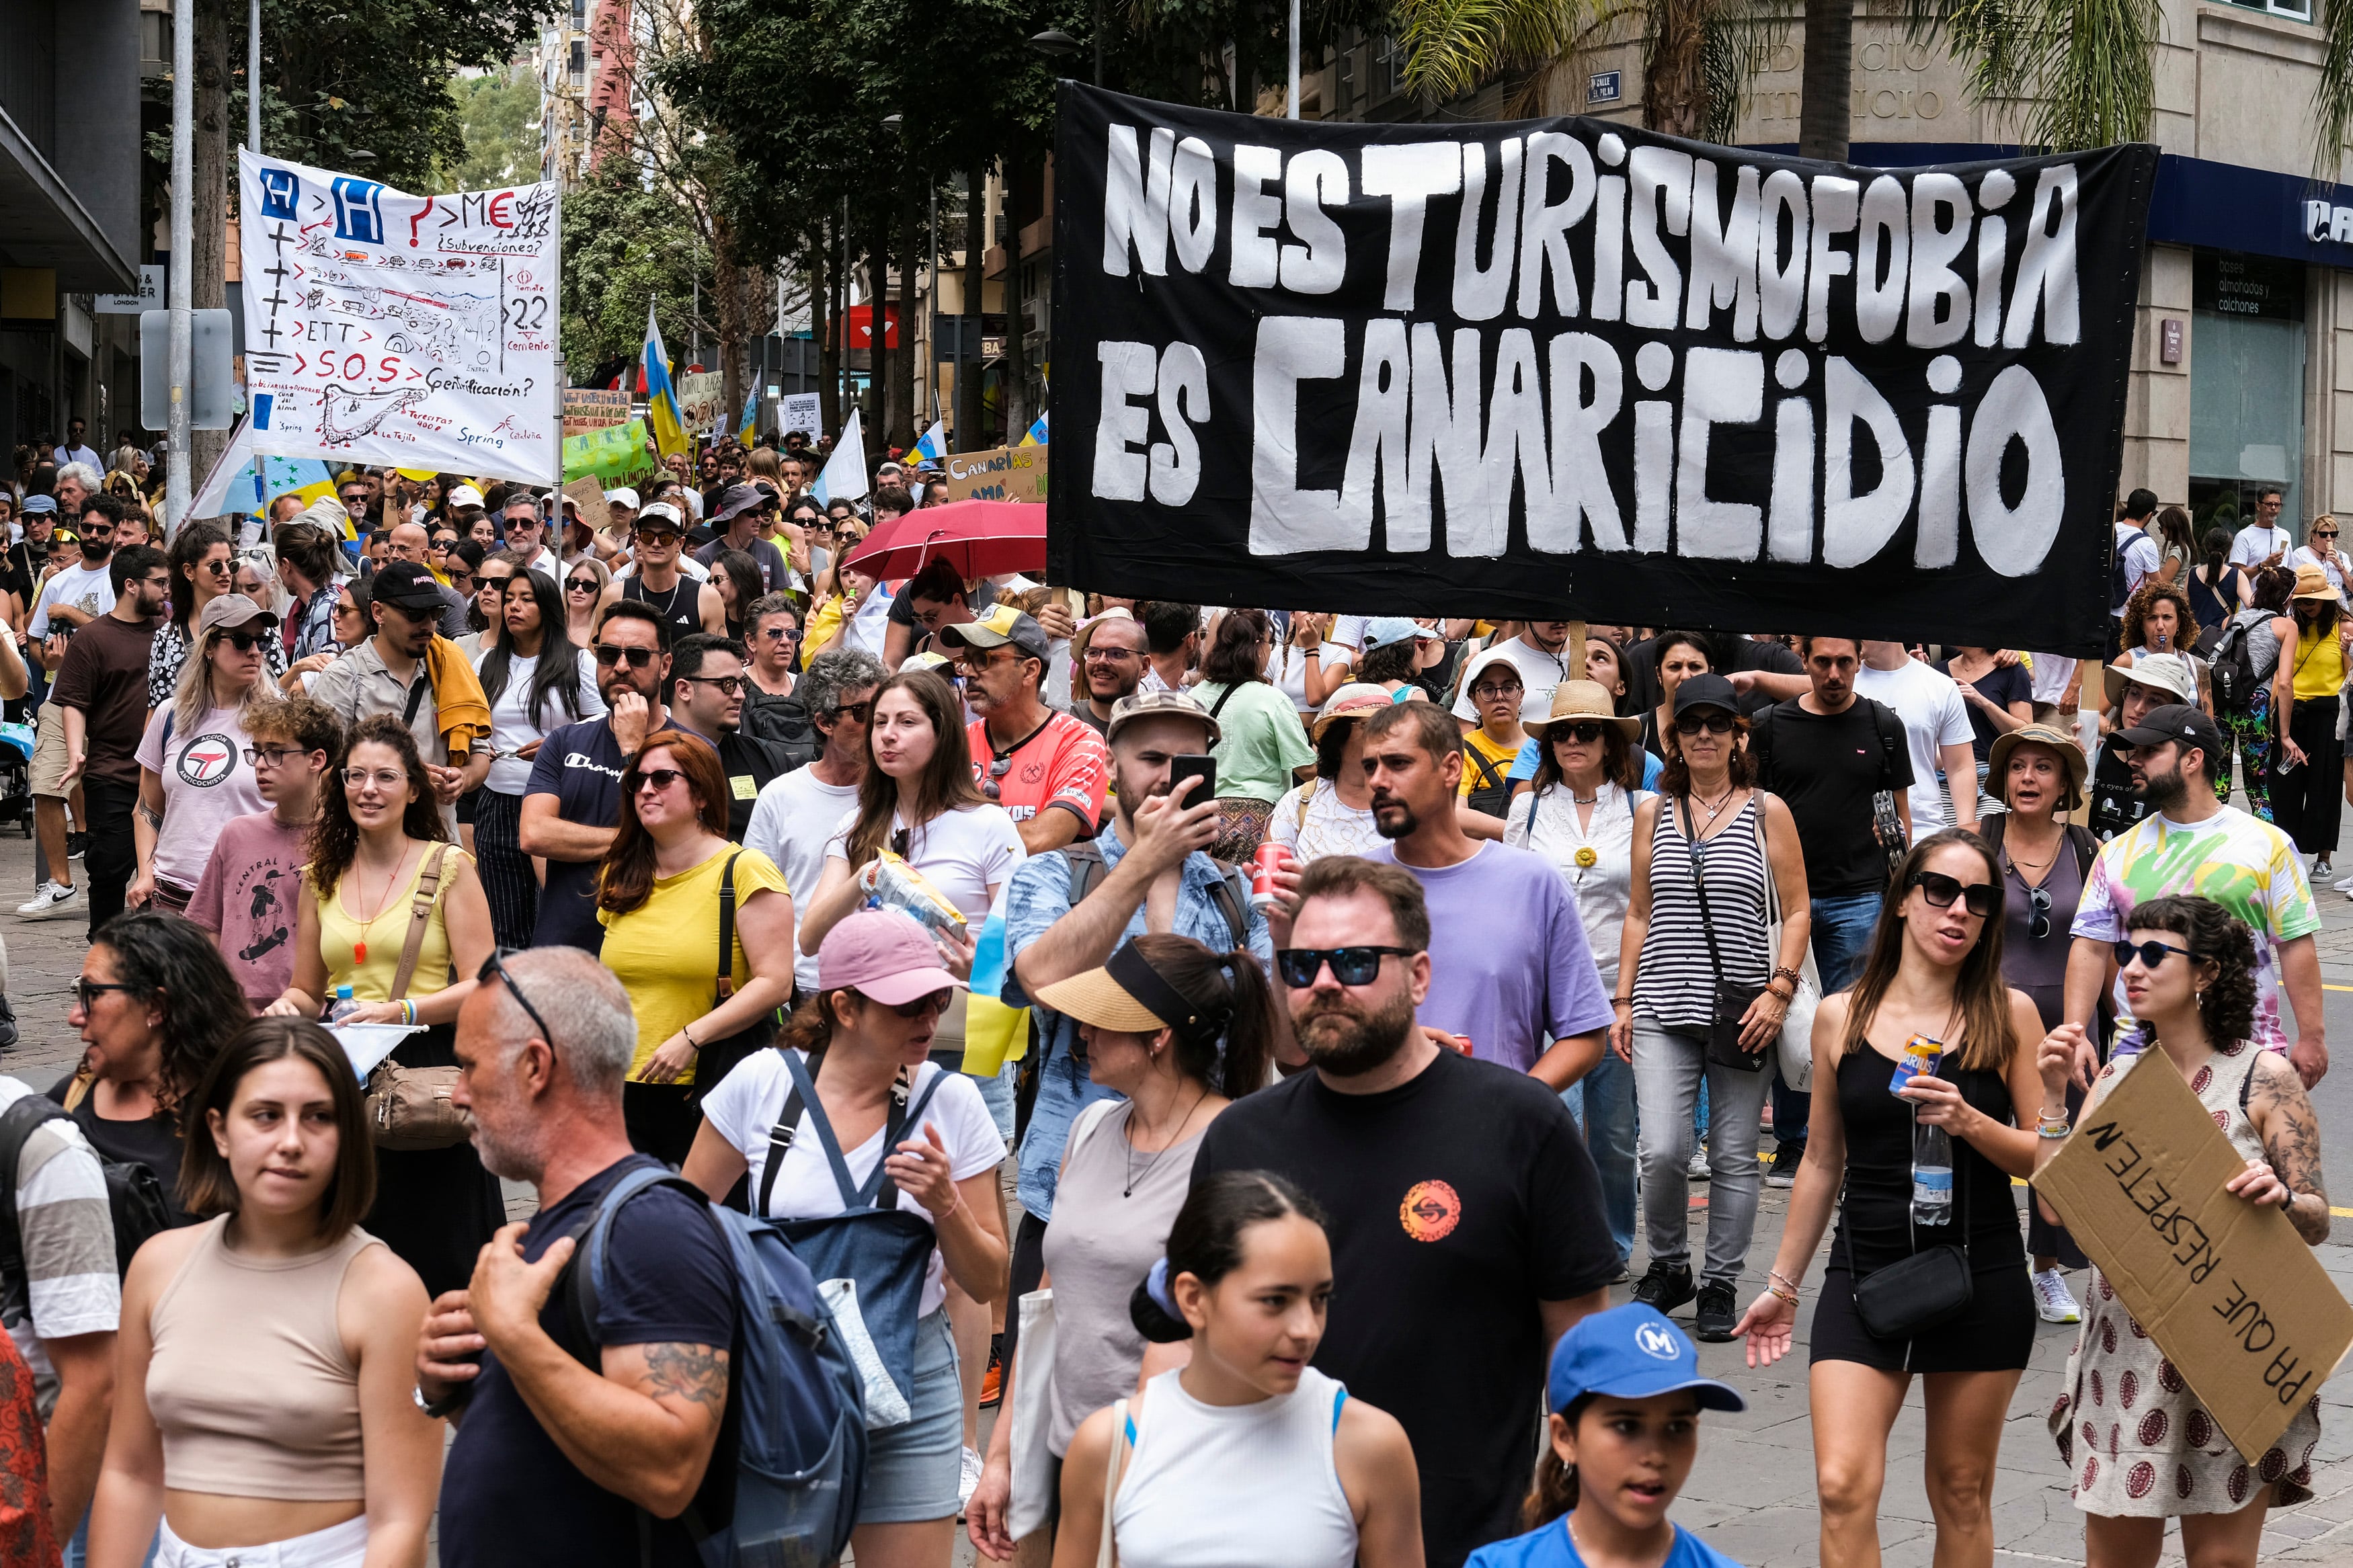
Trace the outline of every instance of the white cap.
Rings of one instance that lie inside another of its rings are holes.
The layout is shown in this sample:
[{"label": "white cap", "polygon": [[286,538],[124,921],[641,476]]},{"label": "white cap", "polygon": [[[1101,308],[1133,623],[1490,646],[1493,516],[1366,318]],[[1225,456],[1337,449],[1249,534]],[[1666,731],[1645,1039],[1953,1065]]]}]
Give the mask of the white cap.
[{"label": "white cap", "polygon": [[481,492],[473,486],[461,484],[453,489],[447,499],[450,507],[469,507],[482,508],[485,504]]},{"label": "white cap", "polygon": [[638,493],[634,489],[624,487],[605,491],[607,505],[623,505],[634,510],[639,507],[640,503]]}]

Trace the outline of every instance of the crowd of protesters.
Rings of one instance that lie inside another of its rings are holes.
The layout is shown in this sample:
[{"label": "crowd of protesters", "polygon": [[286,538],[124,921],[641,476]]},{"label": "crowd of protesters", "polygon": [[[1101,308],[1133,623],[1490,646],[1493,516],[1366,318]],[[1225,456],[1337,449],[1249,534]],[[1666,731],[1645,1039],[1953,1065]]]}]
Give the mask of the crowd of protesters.
[{"label": "crowd of protesters", "polygon": [[[861,503],[812,495],[816,454],[799,438],[608,490],[603,516],[518,485],[352,469],[328,495],[157,537],[145,505],[73,459],[15,504],[0,689],[25,720],[44,879],[20,918],[87,917],[77,1070],[47,1089],[0,1078],[0,1172],[14,1182],[16,1247],[0,1249],[0,1563],[344,1568],[478,1563],[689,1564],[754,1529],[749,1455],[823,1403],[773,1399],[775,1346],[836,1343],[849,1415],[807,1560],[947,1568],[962,1529],[988,1559],[1134,1564],[1717,1564],[1729,1559],[1667,1515],[1697,1459],[1700,1413],[1746,1407],[1691,1342],[1742,1343],[1751,1369],[1788,1354],[1820,1247],[1807,1382],[1824,1563],[1874,1563],[1892,1428],[1916,1377],[1928,1412],[1924,1472],[1940,1563],[1989,1565],[2009,1407],[2043,1322],[2077,1326],[2051,1431],[2094,1563],[2154,1563],[2172,1516],[2192,1568],[2251,1562],[2267,1512],[2310,1497],[2319,1397],[2248,1464],[2028,1181],[2132,1068],[2161,1050],[2245,1162],[2225,1190],[2320,1242],[2329,1226],[2310,1089],[2328,1067],[2315,936],[2342,801],[2348,617],[2332,520],[2207,538],[2139,490],[2120,509],[2110,656],[1600,625],[1384,616],[1105,597],[931,564],[887,581],[850,559],[867,525],[942,499],[937,470],[886,463]],[[1974,1282],[1964,1314],[1896,1313],[1869,1281],[1951,1241]],[[1789,1193],[1770,1267],[1751,1249],[1767,1188]],[[500,1180],[531,1188],[531,1218],[510,1222]],[[2104,1403],[2141,1390],[2129,1432]],[[1711,1193],[1694,1258],[1693,1184]]]}]

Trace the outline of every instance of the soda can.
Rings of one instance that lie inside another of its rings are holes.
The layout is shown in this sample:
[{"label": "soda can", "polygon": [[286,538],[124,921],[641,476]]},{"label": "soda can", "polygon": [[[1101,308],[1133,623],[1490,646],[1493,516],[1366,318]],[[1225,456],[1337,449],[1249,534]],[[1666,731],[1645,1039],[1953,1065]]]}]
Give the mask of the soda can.
[{"label": "soda can", "polygon": [[1275,871],[1290,862],[1292,856],[1288,848],[1280,843],[1270,841],[1261,844],[1253,855],[1250,901],[1254,908],[1263,910],[1273,906],[1279,900],[1273,879]]}]

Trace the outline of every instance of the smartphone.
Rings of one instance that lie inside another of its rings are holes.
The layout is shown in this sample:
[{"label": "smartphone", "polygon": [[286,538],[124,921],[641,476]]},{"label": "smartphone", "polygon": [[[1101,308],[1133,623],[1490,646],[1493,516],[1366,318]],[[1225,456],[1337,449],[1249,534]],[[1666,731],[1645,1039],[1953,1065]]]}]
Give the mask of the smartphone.
[{"label": "smartphone", "polygon": [[1171,759],[1169,781],[1171,795],[1177,793],[1185,779],[1197,777],[1203,781],[1198,786],[1181,796],[1180,804],[1187,807],[1197,806],[1215,798],[1217,794],[1217,776],[1215,758],[1207,754],[1179,754]]}]

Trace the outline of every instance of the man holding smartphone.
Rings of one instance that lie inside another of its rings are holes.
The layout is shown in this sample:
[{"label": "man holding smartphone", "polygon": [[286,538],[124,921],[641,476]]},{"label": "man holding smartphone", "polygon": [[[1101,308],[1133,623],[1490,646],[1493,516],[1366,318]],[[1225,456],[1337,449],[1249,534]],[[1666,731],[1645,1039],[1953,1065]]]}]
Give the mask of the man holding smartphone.
[{"label": "man holding smartphone", "polygon": [[1034,856],[1094,836],[1100,825],[1110,769],[1110,755],[1103,736],[1078,718],[1047,706],[1039,693],[1051,656],[1050,640],[1038,622],[1008,604],[998,604],[968,622],[941,626],[936,636],[965,677],[965,701],[976,717],[969,727],[968,741],[977,784],[984,795],[1011,815],[1028,852]]}]

